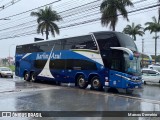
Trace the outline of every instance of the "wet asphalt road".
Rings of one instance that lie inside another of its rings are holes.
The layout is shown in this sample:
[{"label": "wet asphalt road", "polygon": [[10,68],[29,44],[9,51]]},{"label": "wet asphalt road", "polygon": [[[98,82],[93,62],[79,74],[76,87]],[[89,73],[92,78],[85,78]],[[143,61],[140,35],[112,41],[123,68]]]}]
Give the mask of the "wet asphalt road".
[{"label": "wet asphalt road", "polygon": [[[89,90],[91,89],[83,90],[73,87],[69,87],[66,85],[60,86],[56,86],[52,84],[37,83],[27,82],[21,79],[17,78],[12,79],[8,78],[0,78],[0,111],[160,111],[160,84],[154,85],[145,85],[143,90],[134,92],[132,95],[128,95],[121,93],[118,94],[95,91]],[[120,118],[111,118],[91,117],[93,118],[87,117],[82,118],[76,117],[64,117],[66,118],[59,117],[55,118],[55,120],[65,119],[69,120],[73,120],[77,119],[79,120],[83,119],[90,120],[110,120],[114,119],[123,120],[160,120],[160,118],[148,118],[136,117],[126,118],[128,117]],[[27,120],[31,120],[34,118],[22,118]],[[54,118],[44,118],[49,120]],[[20,117],[15,119],[21,119]],[[38,119],[43,119],[42,117]]]}]

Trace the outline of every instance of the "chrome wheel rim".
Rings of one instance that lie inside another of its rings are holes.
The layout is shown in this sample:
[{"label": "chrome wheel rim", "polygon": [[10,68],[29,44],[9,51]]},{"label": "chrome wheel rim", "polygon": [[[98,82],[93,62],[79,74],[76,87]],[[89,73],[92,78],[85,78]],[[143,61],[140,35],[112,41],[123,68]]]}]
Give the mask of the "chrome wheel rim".
[{"label": "chrome wheel rim", "polygon": [[27,74],[25,74],[25,80],[27,80],[29,75]]},{"label": "chrome wheel rim", "polygon": [[100,83],[98,79],[94,79],[92,83],[93,87],[95,88],[99,87],[99,85]]},{"label": "chrome wheel rim", "polygon": [[35,81],[35,75],[33,74],[31,78],[31,81]]},{"label": "chrome wheel rim", "polygon": [[78,82],[80,87],[83,87],[85,85],[85,81],[84,78],[81,77],[79,80],[79,82]]}]

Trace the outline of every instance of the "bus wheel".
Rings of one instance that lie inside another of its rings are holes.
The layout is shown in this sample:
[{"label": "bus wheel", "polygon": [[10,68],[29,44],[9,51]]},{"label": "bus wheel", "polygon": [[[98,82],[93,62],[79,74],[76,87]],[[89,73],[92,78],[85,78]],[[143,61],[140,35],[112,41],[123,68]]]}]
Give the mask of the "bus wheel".
[{"label": "bus wheel", "polygon": [[34,72],[32,72],[31,75],[31,82],[35,82],[36,81],[36,77]]},{"label": "bus wheel", "polygon": [[28,72],[25,72],[24,77],[25,82],[26,81],[30,81],[30,77]]},{"label": "bus wheel", "polygon": [[79,88],[84,89],[88,86],[88,84],[85,80],[85,77],[83,75],[79,75],[79,77],[77,79],[77,84]]},{"label": "bus wheel", "polygon": [[99,77],[96,76],[92,78],[91,81],[91,89],[96,90],[103,90],[103,86],[101,84]]}]

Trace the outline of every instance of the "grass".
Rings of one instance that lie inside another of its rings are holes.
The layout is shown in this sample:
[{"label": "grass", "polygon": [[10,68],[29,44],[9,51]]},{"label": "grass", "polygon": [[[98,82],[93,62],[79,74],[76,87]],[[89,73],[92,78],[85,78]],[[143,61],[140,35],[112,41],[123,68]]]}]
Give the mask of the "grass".
[{"label": "grass", "polygon": [[14,65],[10,65],[9,67],[14,73],[15,69],[15,66]]}]

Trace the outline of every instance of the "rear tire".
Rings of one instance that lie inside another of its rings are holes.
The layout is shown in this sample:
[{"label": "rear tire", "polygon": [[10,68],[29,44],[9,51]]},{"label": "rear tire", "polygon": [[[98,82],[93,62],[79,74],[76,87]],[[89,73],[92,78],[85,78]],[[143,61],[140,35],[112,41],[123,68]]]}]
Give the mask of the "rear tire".
[{"label": "rear tire", "polygon": [[77,86],[81,89],[85,89],[88,85],[88,84],[85,80],[85,79],[84,75],[79,75],[77,79]]},{"label": "rear tire", "polygon": [[96,76],[92,78],[91,81],[91,89],[94,90],[103,90],[103,87],[98,76]]},{"label": "rear tire", "polygon": [[144,81],[144,85],[146,85],[146,81]]},{"label": "rear tire", "polygon": [[28,72],[25,72],[24,77],[25,82],[26,81],[30,81],[30,77]]},{"label": "rear tire", "polygon": [[32,72],[30,78],[31,76],[31,80],[29,81],[33,82],[36,82],[36,79],[35,72]]}]

